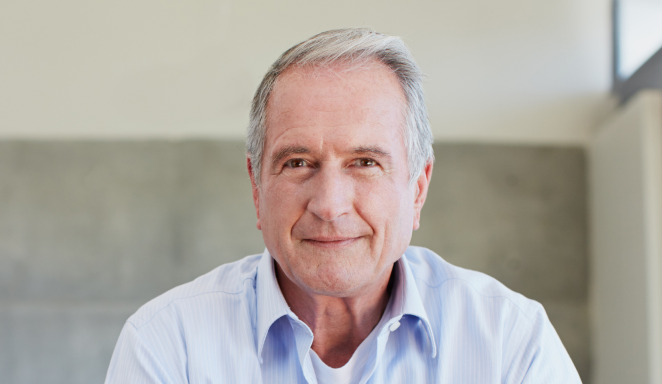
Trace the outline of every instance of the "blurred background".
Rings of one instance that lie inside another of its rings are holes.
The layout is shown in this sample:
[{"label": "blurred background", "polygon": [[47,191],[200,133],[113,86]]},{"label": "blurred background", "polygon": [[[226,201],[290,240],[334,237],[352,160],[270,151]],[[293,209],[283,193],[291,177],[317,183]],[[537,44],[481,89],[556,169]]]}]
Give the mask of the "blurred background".
[{"label": "blurred background", "polygon": [[81,1],[4,0],[0,5],[0,383],[102,383],[116,342],[125,320],[145,302],[220,265],[264,250],[261,234],[256,228],[243,144],[251,96],[271,63],[287,48],[319,32],[335,28],[364,26],[405,39],[426,75],[425,88],[435,142],[436,166],[420,229],[411,244],[429,247],[451,263],[490,274],[511,288],[543,304],[585,383],[662,383],[662,154],[662,83],[662,0],[465,0],[362,0],[325,2],[313,0]]}]

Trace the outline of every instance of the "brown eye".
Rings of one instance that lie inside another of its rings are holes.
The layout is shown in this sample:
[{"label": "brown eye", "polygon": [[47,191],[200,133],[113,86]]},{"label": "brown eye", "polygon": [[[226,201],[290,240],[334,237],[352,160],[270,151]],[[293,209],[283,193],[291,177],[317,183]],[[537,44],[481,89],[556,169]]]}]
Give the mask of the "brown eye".
[{"label": "brown eye", "polygon": [[376,165],[376,163],[374,160],[370,159],[359,159],[359,165],[362,167],[371,167]]},{"label": "brown eye", "polygon": [[297,168],[306,166],[306,164],[305,160],[301,159],[292,159],[288,161],[287,161],[285,165],[288,167],[293,168]]}]

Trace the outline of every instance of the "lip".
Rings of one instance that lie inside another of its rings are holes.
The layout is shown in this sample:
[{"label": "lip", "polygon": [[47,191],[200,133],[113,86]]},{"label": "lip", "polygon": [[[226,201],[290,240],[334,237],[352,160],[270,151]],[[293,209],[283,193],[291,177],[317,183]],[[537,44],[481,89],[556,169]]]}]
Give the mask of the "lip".
[{"label": "lip", "polygon": [[356,241],[360,239],[360,237],[316,237],[314,238],[309,238],[303,239],[303,243],[304,242],[313,246],[325,248],[339,248],[344,247],[350,245]]}]

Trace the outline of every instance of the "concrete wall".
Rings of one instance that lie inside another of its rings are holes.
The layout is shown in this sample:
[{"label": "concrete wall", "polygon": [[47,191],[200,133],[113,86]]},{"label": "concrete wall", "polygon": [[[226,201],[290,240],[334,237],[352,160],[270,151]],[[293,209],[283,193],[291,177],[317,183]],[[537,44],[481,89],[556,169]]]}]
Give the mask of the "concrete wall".
[{"label": "concrete wall", "polygon": [[[59,142],[0,141],[0,373],[0,383],[102,383],[114,345],[125,319],[145,301],[218,265],[264,249],[260,232],[255,229],[255,217],[244,162],[242,143],[225,141]],[[515,290],[542,302],[586,383],[590,376],[589,326],[587,316],[586,198],[584,152],[578,148],[444,144],[435,146],[437,160],[427,205],[424,209],[421,229],[414,233],[413,244],[428,246],[455,264],[487,272]]]}]

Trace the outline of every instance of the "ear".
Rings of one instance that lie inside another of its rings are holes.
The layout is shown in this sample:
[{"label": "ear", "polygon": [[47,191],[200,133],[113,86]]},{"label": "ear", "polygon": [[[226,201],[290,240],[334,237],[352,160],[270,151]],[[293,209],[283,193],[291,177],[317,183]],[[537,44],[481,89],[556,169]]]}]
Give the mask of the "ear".
[{"label": "ear", "polygon": [[420,214],[426,198],[430,181],[432,175],[433,163],[429,161],[426,165],[423,171],[420,175],[416,182],[416,194],[414,202],[414,212],[413,229],[416,230],[420,227]]},{"label": "ear", "polygon": [[259,204],[259,192],[254,176],[252,164],[250,157],[247,155],[246,159],[247,161],[247,168],[249,175],[251,183],[253,200],[256,211],[257,217],[257,223],[256,225],[258,230],[261,230]]}]

